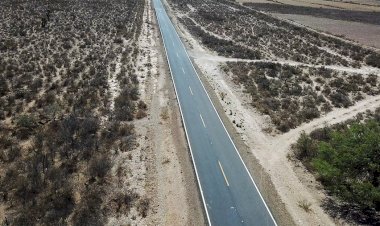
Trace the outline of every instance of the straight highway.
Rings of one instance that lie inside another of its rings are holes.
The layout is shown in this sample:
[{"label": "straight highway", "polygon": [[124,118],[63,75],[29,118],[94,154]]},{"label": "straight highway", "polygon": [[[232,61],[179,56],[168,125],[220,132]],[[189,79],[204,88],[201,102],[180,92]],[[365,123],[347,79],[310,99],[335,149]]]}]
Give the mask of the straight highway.
[{"label": "straight highway", "polygon": [[166,12],[161,0],[153,0],[155,10],[166,52],[167,59],[175,89],[188,142],[206,214],[208,225],[251,225],[267,226],[277,225],[273,217],[227,131],[205,89],[191,61],[183,44]]}]

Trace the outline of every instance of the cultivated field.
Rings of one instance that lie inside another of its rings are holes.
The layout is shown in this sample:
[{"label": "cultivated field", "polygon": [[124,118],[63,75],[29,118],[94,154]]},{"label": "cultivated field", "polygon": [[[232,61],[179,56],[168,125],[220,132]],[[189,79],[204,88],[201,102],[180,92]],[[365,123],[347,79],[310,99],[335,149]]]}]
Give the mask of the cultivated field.
[{"label": "cultivated field", "polygon": [[[380,14],[380,6],[378,1],[345,2],[325,1],[307,1],[307,5],[305,1],[281,1],[281,5],[279,1],[263,1],[252,1],[244,2],[243,4],[258,10],[271,13],[282,19],[291,20],[302,25],[338,36],[343,36],[364,45],[379,48],[380,44],[379,40]],[[336,7],[325,7],[330,5],[336,5]]]},{"label": "cultivated field", "polygon": [[305,15],[283,14],[279,14],[275,13],[271,15],[277,16],[277,17],[293,21],[311,28],[352,40],[365,45],[374,47],[380,49],[380,26],[372,24],[366,24],[358,22],[352,22],[340,20],[336,20],[324,18]]},{"label": "cultivated field", "polygon": [[279,4],[277,5],[283,4],[287,5],[300,6],[316,8],[339,9],[355,10],[372,12],[375,11],[380,11],[380,2],[377,0],[352,0],[348,1],[342,0],[239,0],[236,2],[243,3],[262,3]]}]

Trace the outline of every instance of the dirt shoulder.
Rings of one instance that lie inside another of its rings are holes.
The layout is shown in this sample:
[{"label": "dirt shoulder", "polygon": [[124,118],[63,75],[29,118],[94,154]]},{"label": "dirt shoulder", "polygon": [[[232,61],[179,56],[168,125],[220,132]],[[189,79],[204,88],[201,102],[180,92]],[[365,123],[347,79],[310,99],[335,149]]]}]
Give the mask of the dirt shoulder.
[{"label": "dirt shoulder", "polygon": [[145,137],[145,142],[148,147],[147,151],[151,152],[151,159],[147,159],[147,192],[152,198],[152,209],[153,213],[150,217],[148,225],[205,225],[202,206],[188,148],[185,137],[178,106],[167,63],[164,49],[161,40],[153,7],[149,1],[148,6],[148,21],[151,37],[147,42],[154,48],[150,48],[148,53],[152,66],[152,73],[144,86],[145,99],[149,108],[149,114],[147,120],[144,124],[147,129],[147,133]]}]

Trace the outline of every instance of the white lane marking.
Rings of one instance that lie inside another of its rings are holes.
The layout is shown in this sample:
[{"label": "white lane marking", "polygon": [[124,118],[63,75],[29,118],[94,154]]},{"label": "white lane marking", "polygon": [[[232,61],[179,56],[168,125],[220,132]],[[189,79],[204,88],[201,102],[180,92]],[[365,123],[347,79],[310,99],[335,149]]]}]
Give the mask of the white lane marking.
[{"label": "white lane marking", "polygon": [[204,127],[206,128],[206,127],[205,123],[201,114],[200,113],[200,117]]},{"label": "white lane marking", "polygon": [[185,75],[185,73],[184,68],[182,66],[182,70]]},{"label": "white lane marking", "polygon": [[219,166],[222,173],[224,177],[225,181],[227,185],[228,187],[229,185],[229,183],[227,178],[225,174],[222,166],[219,160],[218,162]]},{"label": "white lane marking", "polygon": [[192,96],[193,94],[191,87],[189,85],[189,87],[191,94]]},{"label": "white lane marking", "polygon": [[[249,171],[241,156],[236,147],[236,146],[233,141],[224,124],[211,99],[205,88],[203,83],[200,78],[189,56],[185,46],[183,42],[179,36],[172,22],[170,21],[169,25],[172,27],[175,32],[176,35],[183,47],[187,56],[187,57],[191,64],[207,96],[212,105],[212,106],[218,117],[223,126],[225,131],[233,145],[235,150],[244,166],[244,167],[250,178],[254,186],[265,206],[267,211],[269,214],[275,226],[277,226],[277,223],[272,214],[272,213],[268,207],[261,193],[252,177],[252,176]],[[209,217],[208,209],[206,207],[206,212],[207,218],[209,225],[211,225],[210,215]],[[201,194],[203,202],[205,206],[205,200],[203,195],[203,191],[201,189]],[[200,184],[199,180],[197,184]],[[194,160],[193,158],[193,162],[194,164]],[[197,179],[199,179],[198,176]]]},{"label": "white lane marking", "polygon": [[176,95],[182,121],[184,123],[184,127],[187,141],[189,145],[190,152],[192,161],[194,166],[197,181],[201,195],[203,204],[205,210],[208,223],[208,225],[212,226],[212,225],[208,209],[208,205],[209,206],[206,202],[199,176],[198,170],[197,169],[197,165],[195,161],[193,152],[187,129],[182,110],[181,102],[179,101],[177,89],[174,79],[169,59],[167,49],[162,31],[162,26],[160,22],[158,21],[160,20],[156,10],[155,13],[159,27],[160,32],[165,51],[166,55],[166,59],[168,64],[171,76],[171,79],[174,85],[174,88]]},{"label": "white lane marking", "polygon": [[176,56],[179,58],[178,52],[176,52]]}]

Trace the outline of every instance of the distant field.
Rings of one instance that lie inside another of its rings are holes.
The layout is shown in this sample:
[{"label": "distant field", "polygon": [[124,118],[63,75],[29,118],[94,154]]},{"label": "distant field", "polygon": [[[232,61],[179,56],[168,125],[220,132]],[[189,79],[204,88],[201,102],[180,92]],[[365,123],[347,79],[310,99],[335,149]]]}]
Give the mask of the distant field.
[{"label": "distant field", "polygon": [[366,45],[375,47],[380,49],[380,26],[371,24],[366,24],[355,22],[351,22],[345,21],[335,20],[304,15],[280,14],[273,14],[281,18],[292,20],[298,23],[311,27],[315,29],[320,30],[337,35],[342,35],[349,39],[353,40]]},{"label": "distant field", "polygon": [[256,10],[268,12],[280,18],[292,20],[300,24],[322,31],[341,36],[342,35],[349,39],[353,40],[365,45],[380,48],[380,0],[354,0],[344,1],[306,0],[236,0],[243,2],[243,4]]},{"label": "distant field", "polygon": [[359,22],[371,24],[375,24],[380,25],[380,12],[370,12],[347,10],[322,8],[318,8],[283,4],[261,3],[246,3],[244,4],[258,10],[275,13],[288,14],[308,15],[312,16],[325,18],[337,20],[341,20]]},{"label": "distant field", "polygon": [[343,9],[361,11],[375,11],[380,12],[380,1],[376,0],[350,0],[346,1],[334,0],[281,0],[237,0],[238,2],[245,3],[268,3],[281,5],[285,4],[286,5],[300,6],[318,8],[328,8]]}]

